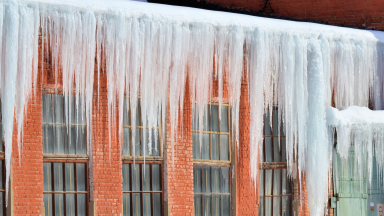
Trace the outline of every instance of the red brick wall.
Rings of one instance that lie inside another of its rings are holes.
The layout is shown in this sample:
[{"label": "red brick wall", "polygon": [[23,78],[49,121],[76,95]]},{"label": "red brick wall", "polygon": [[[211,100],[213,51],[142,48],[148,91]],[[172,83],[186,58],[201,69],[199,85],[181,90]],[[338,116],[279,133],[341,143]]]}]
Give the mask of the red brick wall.
[{"label": "red brick wall", "polygon": [[19,156],[19,151],[17,141],[17,123],[15,120],[14,123],[13,144],[12,149],[12,183],[14,198],[15,199],[8,202],[14,202],[14,215],[40,215],[43,203],[43,163],[42,126],[42,113],[41,92],[41,88],[37,87],[36,97],[33,98],[28,105],[27,115],[25,117],[23,129],[23,134],[24,132],[21,156],[21,162]]},{"label": "red brick wall", "polygon": [[[95,215],[120,215],[122,212],[122,163],[120,143],[117,136],[118,129],[117,124],[118,114],[116,118],[111,120],[111,128],[108,127],[108,109],[107,86],[107,74],[100,71],[100,91],[99,95],[100,99],[100,104],[98,104],[97,72],[96,64],[95,66],[93,106],[92,133],[93,146],[92,150],[93,174],[93,197],[95,204]],[[111,131],[111,147],[109,150],[109,128]],[[105,63],[103,60],[101,67],[103,72],[105,70]],[[115,108],[117,112],[117,106]]]},{"label": "red brick wall", "polygon": [[[258,215],[258,193],[259,195],[258,187],[254,187],[254,182],[251,180],[250,169],[250,107],[248,97],[248,87],[246,82],[241,85],[240,111],[239,118],[239,148],[237,158],[237,177],[236,181],[237,191],[237,207],[237,215]],[[258,180],[255,184],[258,186]]]},{"label": "red brick wall", "polygon": [[[166,171],[165,176],[167,176],[167,187],[169,211],[169,215],[184,215],[192,216],[194,212],[194,200],[193,177],[193,161],[192,138],[192,109],[189,88],[189,84],[187,79],[184,102],[183,116],[181,120],[181,113],[179,116],[179,121],[177,131],[175,129],[174,150],[174,155],[172,155],[171,138],[171,118],[169,114],[170,112],[168,107],[167,115],[166,143],[165,148],[164,163],[166,167]],[[183,130],[182,132],[181,121],[183,121]],[[174,160],[174,164],[172,161],[172,156]]]},{"label": "red brick wall", "polygon": [[207,2],[227,7],[246,10],[259,11],[279,17],[285,17],[306,20],[314,20],[333,25],[354,26],[352,27],[363,28],[382,30],[384,29],[384,3],[380,0],[363,1],[355,0],[340,0],[336,1],[328,0],[207,0]]}]

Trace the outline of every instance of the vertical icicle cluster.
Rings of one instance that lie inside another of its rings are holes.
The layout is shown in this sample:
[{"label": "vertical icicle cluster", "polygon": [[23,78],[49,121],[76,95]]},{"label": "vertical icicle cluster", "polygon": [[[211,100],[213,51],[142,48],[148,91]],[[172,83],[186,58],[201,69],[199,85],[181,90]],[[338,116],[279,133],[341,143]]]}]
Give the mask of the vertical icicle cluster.
[{"label": "vertical icicle cluster", "polygon": [[[189,88],[192,106],[196,114],[193,119],[202,133],[207,110],[206,105],[211,99],[214,78],[218,79],[219,105],[223,103],[223,83],[227,84],[234,139],[239,148],[239,112],[241,81],[245,73],[249,87],[249,96],[251,121],[250,130],[250,149],[251,159],[250,170],[253,180],[257,179],[259,157],[263,147],[263,123],[272,119],[264,119],[264,113],[278,106],[280,123],[286,126],[278,133],[286,135],[288,175],[301,177],[307,171],[308,191],[311,215],[323,215],[328,185],[327,177],[331,162],[331,150],[326,140],[325,108],[333,103],[338,107],[353,105],[368,106],[370,96],[375,109],[384,109],[384,84],[384,49],[381,42],[351,35],[340,35],[336,32],[265,28],[250,24],[190,20],[143,11],[107,10],[42,3],[27,4],[6,2],[0,4],[0,84],[3,119],[3,129],[6,151],[7,183],[9,175],[14,113],[17,119],[19,147],[22,139],[23,118],[37,78],[38,40],[40,27],[43,51],[41,57],[51,60],[57,88],[61,88],[61,77],[65,103],[66,125],[70,124],[73,114],[68,105],[72,103],[70,95],[75,94],[74,102],[79,110],[85,103],[86,116],[74,116],[73,119],[86,118],[88,152],[92,147],[92,118],[95,57],[97,61],[97,71],[100,72],[101,63],[105,61],[107,78],[109,147],[114,135],[122,141],[123,114],[131,112],[131,128],[136,128],[136,112],[140,102],[143,131],[143,152],[159,151],[156,127],[161,124],[164,129],[168,107],[171,124],[171,142],[173,154],[180,121],[182,125],[185,88]],[[137,138],[136,130],[132,130],[132,144]],[[100,89],[100,73],[98,74],[98,94]],[[340,152],[346,151],[347,145],[342,145]],[[124,97],[130,103],[124,107]],[[117,114],[119,118],[117,124],[113,123]]]}]

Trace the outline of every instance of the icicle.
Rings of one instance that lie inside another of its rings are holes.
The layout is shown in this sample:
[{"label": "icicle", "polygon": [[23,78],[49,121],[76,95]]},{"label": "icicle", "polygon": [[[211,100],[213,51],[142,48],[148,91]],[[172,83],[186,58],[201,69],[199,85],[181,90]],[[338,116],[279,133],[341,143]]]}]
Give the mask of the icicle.
[{"label": "icicle", "polygon": [[5,147],[6,178],[6,203],[8,206],[8,199],[9,185],[12,150],[13,122],[14,124],[14,112],[17,83],[17,69],[18,51],[19,19],[18,6],[13,2],[4,5],[4,30],[3,41],[6,41],[3,45],[3,60],[1,77],[2,109],[3,131]]},{"label": "icicle", "polygon": [[329,152],[327,140],[328,141],[325,112],[326,108],[325,103],[327,100],[325,79],[324,72],[323,56],[319,41],[312,39],[308,43],[308,103],[309,107],[308,130],[308,149],[307,176],[307,184],[308,202],[310,214],[316,216],[320,216],[324,215],[328,200],[328,183],[329,161],[328,154]]}]

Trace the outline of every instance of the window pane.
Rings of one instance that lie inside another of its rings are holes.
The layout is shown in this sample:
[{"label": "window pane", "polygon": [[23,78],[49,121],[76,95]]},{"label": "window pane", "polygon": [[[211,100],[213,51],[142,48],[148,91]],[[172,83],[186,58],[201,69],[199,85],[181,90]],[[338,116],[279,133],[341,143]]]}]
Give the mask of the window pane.
[{"label": "window pane", "polygon": [[44,199],[45,215],[48,216],[52,216],[53,214],[52,209],[53,211],[52,200],[52,194],[44,194]]},{"label": "window pane", "polygon": [[151,132],[152,130],[152,156],[160,156],[160,133],[158,129],[154,130],[152,128]]},{"label": "window pane", "polygon": [[128,193],[123,193],[123,216],[128,216],[132,215],[129,213],[131,212],[130,205],[131,204],[130,201],[130,194]]},{"label": "window pane", "polygon": [[160,179],[161,178],[160,173],[160,165],[158,164],[153,164],[152,167],[152,191],[161,191],[160,182],[161,182]]},{"label": "window pane", "polygon": [[265,170],[261,169],[259,171],[259,215],[264,215],[264,171]]},{"label": "window pane", "polygon": [[43,125],[43,153],[52,154],[54,153],[53,146],[54,145],[53,140],[53,126],[51,125]]},{"label": "window pane", "polygon": [[44,191],[52,191],[52,181],[51,177],[52,179],[51,170],[51,163],[43,163],[43,167],[44,183]]},{"label": "window pane", "polygon": [[63,110],[64,106],[63,95],[57,94],[52,94],[52,103],[53,119],[53,123],[58,123],[63,124],[64,122],[64,114]]},{"label": "window pane", "polygon": [[76,154],[86,154],[86,126],[77,126],[76,129],[76,145],[77,149]]},{"label": "window pane", "polygon": [[230,191],[230,168],[228,167],[221,167],[221,193],[229,193]]},{"label": "window pane", "polygon": [[272,170],[265,170],[265,195],[272,195],[271,191],[272,189]]},{"label": "window pane", "polygon": [[211,191],[211,171],[210,167],[202,167],[202,192],[205,193],[210,193]]},{"label": "window pane", "polygon": [[280,215],[281,201],[281,197],[273,197],[273,215],[276,216],[280,216],[281,214]]},{"label": "window pane", "polygon": [[193,145],[193,159],[201,159],[200,151],[199,134],[200,133],[192,133]]},{"label": "window pane", "polygon": [[217,134],[211,134],[212,144],[211,143],[212,147],[212,156],[211,160],[219,160],[219,135]]},{"label": "window pane", "polygon": [[289,196],[285,196],[283,197],[282,198],[282,208],[283,214],[281,215],[286,216],[292,215],[289,213],[291,213],[290,204],[290,198]]},{"label": "window pane", "polygon": [[265,215],[266,215],[270,216],[272,212],[271,211],[272,207],[271,206],[271,197],[265,197],[265,207],[264,212],[265,210]]},{"label": "window pane", "polygon": [[224,216],[230,216],[230,208],[231,204],[230,203],[230,195],[222,195],[221,198],[221,215]]},{"label": "window pane", "polygon": [[289,180],[287,177],[287,171],[288,170],[284,169],[282,171],[282,191],[283,195],[287,194],[291,194],[291,190]]},{"label": "window pane", "polygon": [[194,210],[195,216],[200,216],[202,215],[201,212],[202,214],[201,209],[202,211],[201,204],[201,195],[194,195]]},{"label": "window pane", "polygon": [[86,216],[86,194],[78,194],[77,200],[78,210],[78,216]]},{"label": "window pane", "polygon": [[287,162],[286,155],[286,146],[285,137],[281,137],[281,143],[282,149],[281,147],[282,153],[282,162]]},{"label": "window pane", "polygon": [[[2,142],[3,144],[3,135],[2,130],[3,132],[2,127],[2,122],[0,122],[0,152],[3,152],[4,150]],[[0,111],[0,116],[1,114],[1,113]],[[1,103],[0,105],[1,106]],[[0,109],[1,110],[1,108]]]},{"label": "window pane", "polygon": [[140,191],[140,165],[138,164],[134,164],[130,165],[132,166],[132,191]]},{"label": "window pane", "polygon": [[129,170],[130,164],[124,164],[122,165],[123,185],[123,191],[130,191],[130,175]]},{"label": "window pane", "polygon": [[212,167],[212,192],[215,193],[220,193],[220,167]]},{"label": "window pane", "polygon": [[43,110],[43,123],[52,123],[53,121],[52,115],[51,98],[51,94],[43,94],[42,98]]},{"label": "window pane", "polygon": [[132,203],[133,207],[132,205],[133,215],[136,216],[141,216],[141,207],[140,194],[138,193],[133,193],[132,196]]},{"label": "window pane", "polygon": [[130,150],[130,128],[124,128],[123,131],[123,156],[129,156],[131,155]]},{"label": "window pane", "polygon": [[63,194],[56,194],[54,195],[55,197],[55,215],[58,216],[64,216],[64,203]]},{"label": "window pane", "polygon": [[212,215],[215,216],[221,216],[220,211],[220,195],[212,195]]},{"label": "window pane", "polygon": [[228,125],[228,107],[226,106],[222,106],[221,110],[221,114],[220,129],[221,132],[229,132]]},{"label": "window pane", "polygon": [[204,211],[203,215],[206,216],[210,216],[211,214],[211,195],[203,195],[203,213]]},{"label": "window pane", "polygon": [[273,117],[272,115],[273,119],[273,135],[278,135],[278,130],[279,132],[278,128],[279,124],[278,119],[278,112],[277,110],[273,110]]},{"label": "window pane", "polygon": [[123,111],[123,125],[130,125],[130,121],[129,116],[130,118],[129,112],[127,108],[127,106],[129,107],[128,101],[127,98],[124,98]]},{"label": "window pane", "polygon": [[55,147],[54,152],[55,150],[55,154],[64,154],[64,132],[65,126],[61,125],[56,125],[54,126],[53,127],[54,139]]},{"label": "window pane", "polygon": [[153,193],[153,208],[154,216],[161,216],[161,194],[159,193]]},{"label": "window pane", "polygon": [[264,134],[267,135],[272,135],[271,132],[271,126],[273,126],[269,123],[271,123],[270,121],[270,117],[269,113],[267,114],[265,114],[264,117]]},{"label": "window pane", "polygon": [[203,133],[202,136],[202,148],[201,146],[202,154],[202,159],[210,159],[209,142],[209,134],[207,134]]},{"label": "window pane", "polygon": [[54,163],[54,187],[55,191],[63,191],[63,164],[61,163]]},{"label": "window pane", "polygon": [[[0,189],[3,189],[3,166],[4,160],[0,160]],[[1,130],[0,132],[1,134]]]},{"label": "window pane", "polygon": [[150,191],[150,166],[149,164],[145,164],[145,166],[143,163],[142,168],[143,169],[142,172],[143,173],[142,180],[142,191]]},{"label": "window pane", "polygon": [[279,169],[275,169],[273,170],[274,172],[274,180],[273,185],[274,183],[273,188],[273,195],[281,195],[281,170]]},{"label": "window pane", "polygon": [[214,131],[219,132],[219,125],[218,110],[218,106],[214,105],[211,105],[211,131]]},{"label": "window pane", "polygon": [[140,156],[141,154],[141,149],[140,142],[141,136],[140,129],[136,129],[135,142],[135,156]]},{"label": "window pane", "polygon": [[220,160],[224,160],[228,161],[229,159],[229,136],[227,135],[220,135]]},{"label": "window pane", "polygon": [[146,216],[151,216],[151,198],[149,193],[143,193],[143,215]]},{"label": "window pane", "polygon": [[71,216],[75,216],[75,194],[66,194],[66,211],[67,215]]},{"label": "window pane", "polygon": [[86,191],[86,172],[85,163],[77,163],[77,191]]},{"label": "window pane", "polygon": [[3,214],[4,204],[5,203],[4,200],[4,192],[0,192],[0,216],[1,216],[5,215]]},{"label": "window pane", "polygon": [[[72,108],[73,112],[72,113],[72,124],[78,124],[82,125],[86,124],[86,119],[84,105],[82,101],[82,96],[72,96],[72,104],[73,102]],[[78,97],[77,99],[75,98]]]},{"label": "window pane", "polygon": [[76,126],[71,126],[69,127],[70,131],[69,132],[67,126],[65,126],[66,132],[66,153],[69,154],[76,154],[76,144],[77,146],[76,139]]},{"label": "window pane", "polygon": [[202,191],[201,188],[201,167],[195,166],[193,168],[194,185],[194,192],[196,193],[200,193]]},{"label": "window pane", "polygon": [[281,161],[280,158],[280,146],[281,148],[280,144],[279,139],[278,137],[273,137],[273,141],[274,155],[273,161],[275,162],[279,162]]},{"label": "window pane", "polygon": [[272,162],[272,152],[273,154],[272,147],[272,141],[271,137],[265,137],[265,155],[263,155],[265,163],[266,162]]},{"label": "window pane", "polygon": [[66,163],[65,166],[66,185],[66,191],[75,191],[74,169],[74,164],[72,163]]}]

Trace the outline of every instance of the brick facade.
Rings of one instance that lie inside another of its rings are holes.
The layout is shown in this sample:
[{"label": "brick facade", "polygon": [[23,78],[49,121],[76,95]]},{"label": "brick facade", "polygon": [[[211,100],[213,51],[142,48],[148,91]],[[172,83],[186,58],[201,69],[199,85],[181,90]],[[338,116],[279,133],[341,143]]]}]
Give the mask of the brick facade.
[{"label": "brick facade", "polygon": [[369,29],[384,30],[384,6],[380,0],[364,1],[352,1],[344,0],[336,1],[298,0],[206,0],[204,7],[211,8],[221,8],[221,10],[232,9],[238,10],[247,13],[258,13],[262,15],[270,16],[278,18],[283,18],[299,20],[312,21],[333,25]]}]

